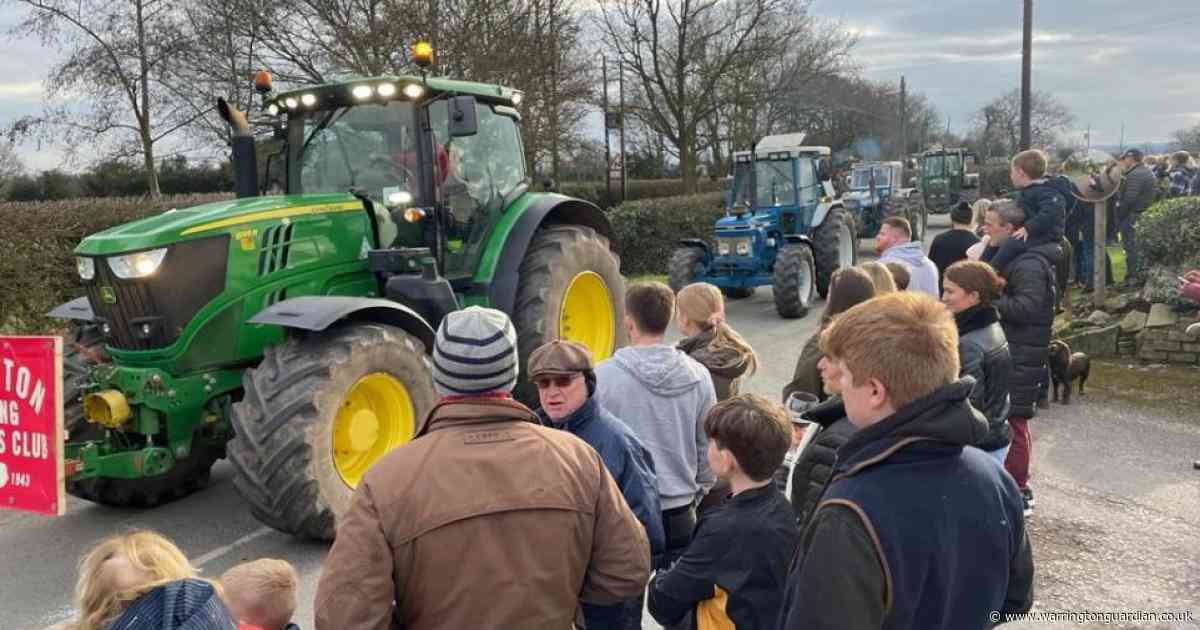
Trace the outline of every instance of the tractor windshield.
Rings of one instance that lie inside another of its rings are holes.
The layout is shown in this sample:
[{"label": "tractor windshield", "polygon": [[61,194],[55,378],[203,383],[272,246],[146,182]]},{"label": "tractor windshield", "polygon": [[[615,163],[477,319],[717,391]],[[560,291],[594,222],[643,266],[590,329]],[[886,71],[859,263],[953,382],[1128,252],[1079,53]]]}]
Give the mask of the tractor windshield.
[{"label": "tractor windshield", "polygon": [[[869,190],[871,183],[870,181],[872,172],[872,168],[856,168],[852,174],[851,189],[856,190]],[[884,187],[890,184],[888,168],[883,166],[875,166],[874,171],[875,187]]]},{"label": "tractor windshield", "polygon": [[413,122],[413,106],[409,102],[394,101],[384,104],[363,104],[315,112],[303,117],[303,143],[294,157],[299,159],[299,186],[292,185],[291,190],[309,193],[345,192],[352,188],[363,190],[372,198],[382,201],[392,192],[405,191],[415,194],[418,190],[416,144]]},{"label": "tractor windshield", "polygon": [[774,206],[793,206],[796,202],[792,160],[761,160],[755,162],[755,166],[757,185],[757,202],[759,207]]},{"label": "tractor windshield", "polygon": [[929,156],[924,159],[923,168],[923,176],[928,177],[940,177],[946,175],[946,157],[943,153],[937,155]]}]

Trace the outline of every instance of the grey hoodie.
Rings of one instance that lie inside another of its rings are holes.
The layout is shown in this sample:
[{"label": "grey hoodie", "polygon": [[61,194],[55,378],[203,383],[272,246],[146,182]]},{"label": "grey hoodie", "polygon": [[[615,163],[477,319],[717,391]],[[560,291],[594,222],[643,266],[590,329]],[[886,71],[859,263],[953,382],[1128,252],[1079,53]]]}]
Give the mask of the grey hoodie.
[{"label": "grey hoodie", "polygon": [[658,488],[663,511],[686,506],[711,487],[715,480],[707,459],[707,440],[702,423],[707,412],[716,402],[714,387],[707,369],[682,351],[666,345],[621,348],[612,358],[596,366],[597,387],[595,397],[602,407],[628,424],[652,455],[658,479]]},{"label": "grey hoodie", "polygon": [[880,263],[886,263],[892,261],[898,261],[908,266],[910,271],[910,281],[907,290],[924,292],[936,299],[940,299],[939,281],[939,272],[935,263],[927,257],[920,242],[911,241],[902,245],[894,246],[884,251],[880,258]]}]

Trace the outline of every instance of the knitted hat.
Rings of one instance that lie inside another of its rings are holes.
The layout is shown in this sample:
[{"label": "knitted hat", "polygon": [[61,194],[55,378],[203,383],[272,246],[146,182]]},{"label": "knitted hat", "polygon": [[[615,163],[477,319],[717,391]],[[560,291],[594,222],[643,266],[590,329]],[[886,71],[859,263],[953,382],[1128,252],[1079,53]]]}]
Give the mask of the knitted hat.
[{"label": "knitted hat", "polygon": [[515,386],[519,371],[516,333],[508,316],[499,310],[473,306],[444,316],[437,332],[433,357],[433,371],[436,391],[443,396],[477,395],[497,391],[511,391]]},{"label": "knitted hat", "polygon": [[972,223],[974,212],[970,204],[965,201],[960,201],[958,205],[951,211],[950,218],[953,223],[961,225],[969,225]]}]

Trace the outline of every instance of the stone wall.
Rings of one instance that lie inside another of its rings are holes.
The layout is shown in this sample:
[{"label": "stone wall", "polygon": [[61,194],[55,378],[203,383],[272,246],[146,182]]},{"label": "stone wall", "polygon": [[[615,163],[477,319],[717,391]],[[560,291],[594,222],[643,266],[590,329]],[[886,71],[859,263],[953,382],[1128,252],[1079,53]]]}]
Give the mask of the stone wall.
[{"label": "stone wall", "polygon": [[1196,317],[1180,318],[1174,312],[1156,319],[1153,311],[1146,326],[1139,331],[1131,332],[1135,340],[1135,357],[1143,361],[1192,365],[1200,365],[1200,337],[1189,337],[1186,331],[1189,325],[1198,322]]}]

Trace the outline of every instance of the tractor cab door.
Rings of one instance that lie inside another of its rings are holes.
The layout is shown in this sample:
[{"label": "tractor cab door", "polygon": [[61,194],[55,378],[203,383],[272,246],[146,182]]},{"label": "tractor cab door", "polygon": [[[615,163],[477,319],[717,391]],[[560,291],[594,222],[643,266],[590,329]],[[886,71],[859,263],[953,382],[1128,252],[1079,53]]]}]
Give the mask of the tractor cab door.
[{"label": "tractor cab door", "polygon": [[526,182],[525,161],[519,130],[518,114],[511,108],[480,102],[476,103],[477,131],[474,135],[454,137],[450,133],[449,104],[446,98],[429,104],[429,117],[433,135],[436,196],[443,222],[444,275],[452,281],[472,276],[489,234],[499,219],[509,197]]},{"label": "tractor cab door", "polygon": [[817,171],[817,161],[813,159],[796,159],[797,204],[799,215],[803,218],[801,224],[809,227],[823,193],[822,186]]}]

